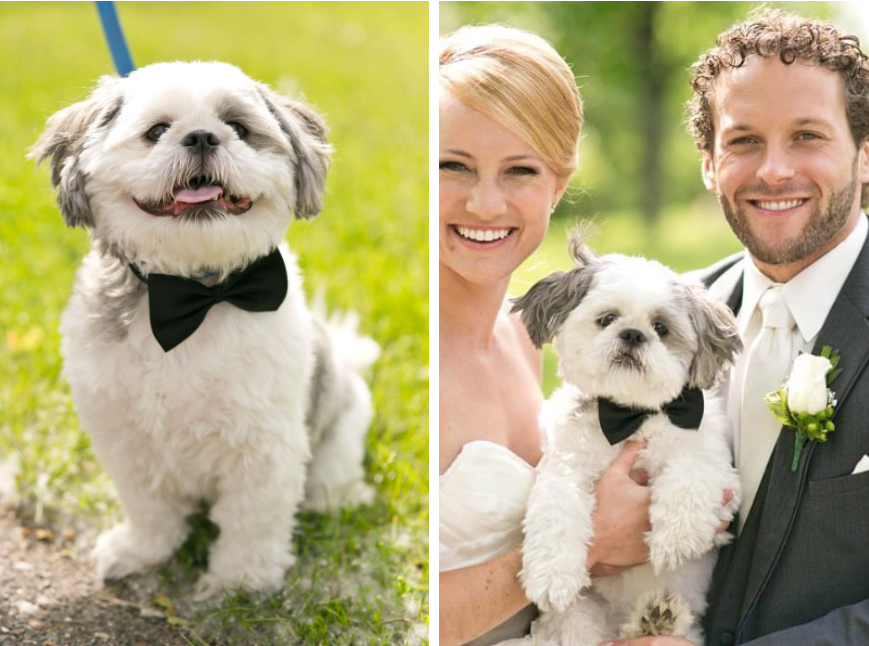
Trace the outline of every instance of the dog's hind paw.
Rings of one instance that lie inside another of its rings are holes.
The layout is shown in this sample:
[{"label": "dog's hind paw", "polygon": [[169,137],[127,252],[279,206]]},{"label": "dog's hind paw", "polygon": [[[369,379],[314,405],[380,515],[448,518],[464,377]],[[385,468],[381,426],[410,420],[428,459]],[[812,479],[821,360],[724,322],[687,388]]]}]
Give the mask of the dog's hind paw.
[{"label": "dog's hind paw", "polygon": [[668,635],[684,637],[690,630],[694,621],[693,615],[686,601],[677,593],[664,590],[657,590],[648,593],[639,598],[635,608],[628,620],[620,629],[620,638],[627,639],[645,636],[659,636]]}]

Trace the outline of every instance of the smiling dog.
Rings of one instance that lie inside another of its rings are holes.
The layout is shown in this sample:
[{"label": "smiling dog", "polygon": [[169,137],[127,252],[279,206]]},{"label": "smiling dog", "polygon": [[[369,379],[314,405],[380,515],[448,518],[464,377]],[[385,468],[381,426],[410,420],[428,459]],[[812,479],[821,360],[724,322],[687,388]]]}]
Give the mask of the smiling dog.
[{"label": "smiling dog", "polygon": [[306,104],[280,96],[229,64],[196,62],[155,64],[134,72],[127,78],[104,77],[89,98],[53,115],[31,154],[39,162],[50,158],[51,177],[66,224],[90,229],[93,246],[77,273],[74,294],[62,318],[64,369],[81,423],[90,436],[95,453],[116,484],[126,520],[99,537],[94,552],[99,576],[112,580],[168,560],[190,531],[185,519],[204,499],[211,503],[210,517],[221,530],[209,554],[209,568],[197,584],[203,596],[240,585],[271,592],[281,587],[285,570],[294,562],[291,545],[294,516],[303,499],[313,509],[372,501],[373,490],[362,482],[364,441],[372,414],[370,392],[358,373],[375,360],[379,350],[373,340],[320,324],[306,307],[297,261],[283,240],[292,218],[312,218],[320,212],[331,151],[322,119]]}]

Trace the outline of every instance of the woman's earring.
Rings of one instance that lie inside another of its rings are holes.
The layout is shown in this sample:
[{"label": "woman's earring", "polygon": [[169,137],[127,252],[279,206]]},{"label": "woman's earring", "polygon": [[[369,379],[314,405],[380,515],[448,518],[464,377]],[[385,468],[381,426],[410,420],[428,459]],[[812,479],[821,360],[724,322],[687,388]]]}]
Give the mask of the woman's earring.
[{"label": "woman's earring", "polygon": [[553,203],[550,210],[550,215],[552,215],[556,209],[557,207],[557,203]]}]

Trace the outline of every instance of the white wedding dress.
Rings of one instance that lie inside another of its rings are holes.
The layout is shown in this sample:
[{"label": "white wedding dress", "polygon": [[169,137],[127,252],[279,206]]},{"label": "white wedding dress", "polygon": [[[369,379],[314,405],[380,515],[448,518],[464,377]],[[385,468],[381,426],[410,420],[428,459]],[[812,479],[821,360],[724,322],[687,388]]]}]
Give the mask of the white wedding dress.
[{"label": "white wedding dress", "polygon": [[[439,547],[440,571],[446,571],[479,564],[490,560],[520,545],[522,541],[522,525],[527,501],[535,476],[535,469],[505,446],[489,441],[473,441],[464,445],[455,460],[439,478]],[[529,606],[521,612],[467,645],[480,646],[518,644],[527,632],[536,612],[533,606]]]}]

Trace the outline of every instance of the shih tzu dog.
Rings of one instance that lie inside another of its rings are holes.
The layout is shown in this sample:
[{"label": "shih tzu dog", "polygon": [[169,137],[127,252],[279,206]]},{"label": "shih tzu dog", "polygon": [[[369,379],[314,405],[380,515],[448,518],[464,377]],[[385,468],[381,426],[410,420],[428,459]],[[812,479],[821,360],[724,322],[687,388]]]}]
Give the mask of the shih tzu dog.
[{"label": "shih tzu dog", "polygon": [[306,104],[280,96],[227,63],[157,63],[134,72],[127,78],[103,77],[88,98],[53,115],[31,153],[38,163],[50,158],[51,179],[66,224],[90,228],[93,245],[76,276],[74,294],[62,318],[64,370],[83,429],[88,432],[96,455],[117,486],[126,520],[100,536],[94,550],[98,576],[113,580],[168,560],[190,531],[185,520],[205,499],[220,533],[210,550],[208,570],[198,582],[201,597],[239,586],[271,592],[281,587],[285,570],[294,563],[291,537],[296,511],[302,503],[315,510],[372,501],[373,490],[363,482],[364,441],[372,415],[371,395],[359,372],[375,360],[380,349],[370,338],[319,323],[306,306],[297,261],[283,240],[292,217],[311,218],[320,212],[331,152],[323,120]]},{"label": "shih tzu dog", "polygon": [[[570,245],[576,268],[544,278],[513,304],[538,348],[554,338],[563,384],[544,405],[541,415],[545,447],[524,520],[523,568],[519,576],[529,598],[544,611],[531,632],[534,644],[596,645],[605,640],[659,634],[679,635],[702,644],[699,622],[714,561],[714,548],[730,539],[726,533],[715,533],[723,518],[738,509],[739,482],[732,464],[727,439],[728,427],[721,402],[707,392],[742,348],[733,316],[725,306],[709,299],[700,285],[694,286],[658,262],[618,255],[596,256],[574,235]],[[609,576],[591,579],[586,563],[589,543],[593,538],[592,516],[596,483],[628,438],[646,442],[634,466],[647,472],[651,489],[649,563]],[[722,510],[722,496],[727,489],[734,491],[734,498]]]}]

